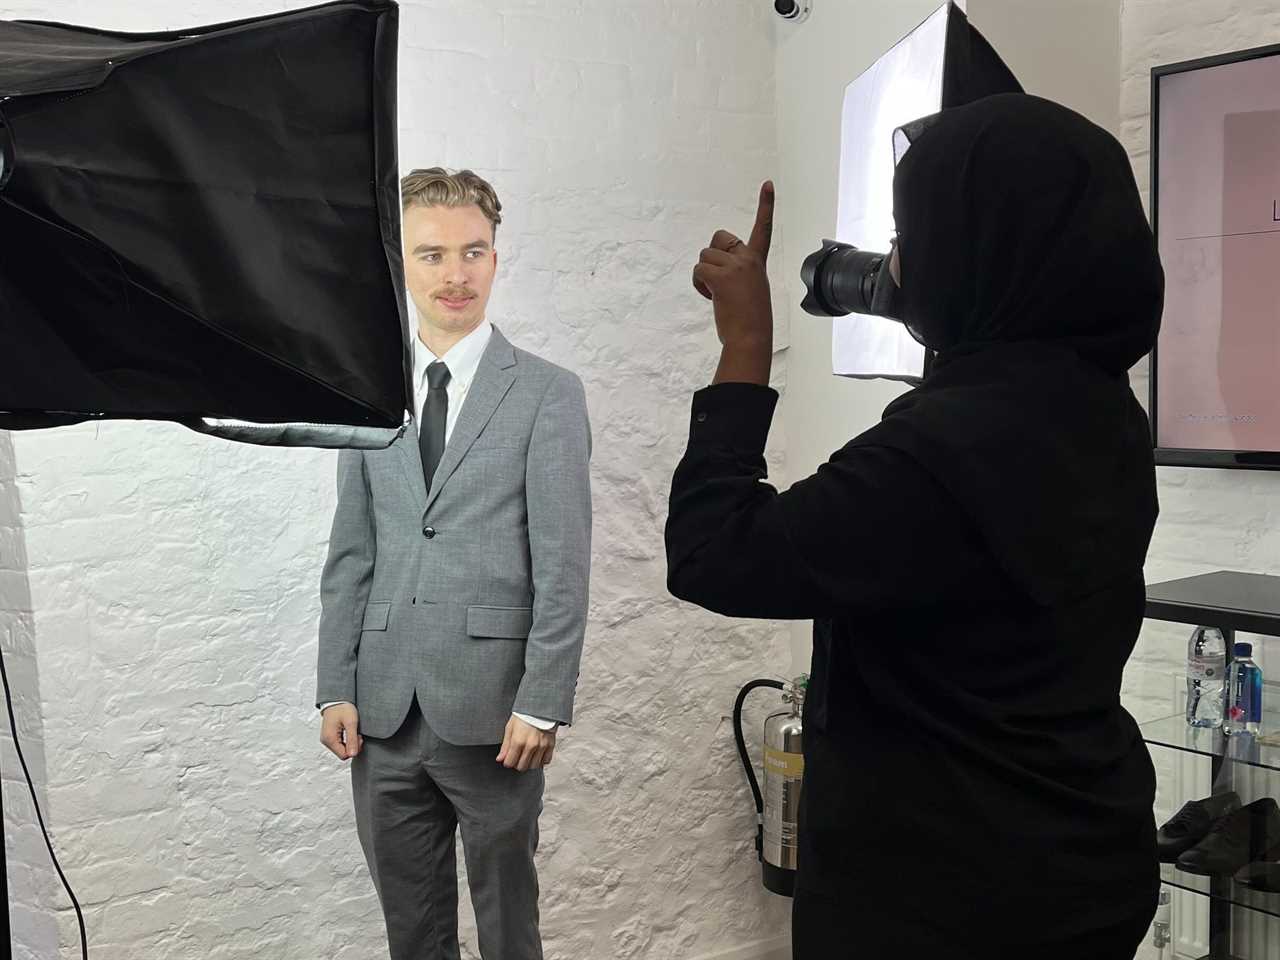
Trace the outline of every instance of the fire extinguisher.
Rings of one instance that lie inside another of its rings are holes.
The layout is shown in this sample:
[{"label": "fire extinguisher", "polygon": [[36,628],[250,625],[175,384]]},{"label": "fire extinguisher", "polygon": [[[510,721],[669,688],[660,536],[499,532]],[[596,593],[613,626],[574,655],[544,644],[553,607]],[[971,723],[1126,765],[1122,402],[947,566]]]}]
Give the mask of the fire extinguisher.
[{"label": "fire extinguisher", "polygon": [[[754,798],[757,814],[756,851],[762,866],[762,882],[769,891],[785,896],[793,896],[797,859],[798,814],[804,763],[802,748],[802,708],[809,675],[803,673],[789,684],[770,679],[755,679],[743,686],[736,699],[733,715],[734,731],[739,754]],[[743,702],[750,691],[760,687],[769,687],[783,691],[783,701],[790,706],[767,717],[764,726],[764,791],[762,795],[743,736],[741,718]]]}]

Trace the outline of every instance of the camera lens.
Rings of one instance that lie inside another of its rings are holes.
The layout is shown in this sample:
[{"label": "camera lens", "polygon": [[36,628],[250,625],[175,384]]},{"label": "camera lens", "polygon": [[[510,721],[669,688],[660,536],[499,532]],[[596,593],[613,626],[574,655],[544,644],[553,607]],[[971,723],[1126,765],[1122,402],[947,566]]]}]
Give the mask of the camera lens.
[{"label": "camera lens", "polygon": [[875,293],[876,281],[885,258],[884,254],[859,250],[853,245],[827,240],[821,249],[808,256],[802,264],[801,274],[808,293],[801,305],[806,312],[819,316],[842,316],[852,313],[868,313]]},{"label": "camera lens", "polygon": [[785,18],[793,18],[799,13],[799,6],[797,0],[775,0],[774,4],[774,8],[777,14]]}]

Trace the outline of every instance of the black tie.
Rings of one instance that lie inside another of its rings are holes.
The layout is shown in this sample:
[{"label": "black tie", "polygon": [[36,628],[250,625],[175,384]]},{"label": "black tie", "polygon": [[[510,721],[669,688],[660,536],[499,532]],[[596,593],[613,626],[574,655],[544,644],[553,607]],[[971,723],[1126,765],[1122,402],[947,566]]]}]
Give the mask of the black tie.
[{"label": "black tie", "polygon": [[419,443],[426,491],[430,492],[433,476],[444,451],[448,405],[446,387],[451,375],[445,363],[437,360],[427,367],[428,390],[423,405],[419,427]]}]

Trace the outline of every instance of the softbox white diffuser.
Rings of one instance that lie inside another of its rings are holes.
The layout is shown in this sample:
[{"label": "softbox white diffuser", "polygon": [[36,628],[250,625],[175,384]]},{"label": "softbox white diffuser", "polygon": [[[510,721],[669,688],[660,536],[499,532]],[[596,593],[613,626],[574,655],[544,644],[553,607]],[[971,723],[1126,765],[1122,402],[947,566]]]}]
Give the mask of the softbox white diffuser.
[{"label": "softbox white diffuser", "polygon": [[[1014,76],[954,2],[946,3],[847,86],[843,102],[836,239],[866,250],[887,251],[894,232],[892,185],[895,161],[894,130],[905,123],[991,94],[1023,91]],[[924,375],[925,349],[896,321],[870,315],[854,314],[833,319],[832,362],[835,375],[859,378],[881,378],[917,381]]]}]

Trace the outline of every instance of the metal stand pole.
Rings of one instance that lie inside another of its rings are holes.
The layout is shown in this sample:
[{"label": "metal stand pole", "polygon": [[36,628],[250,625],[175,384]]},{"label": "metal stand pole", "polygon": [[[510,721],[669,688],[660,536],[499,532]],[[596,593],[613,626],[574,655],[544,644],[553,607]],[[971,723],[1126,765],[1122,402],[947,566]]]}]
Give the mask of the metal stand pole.
[{"label": "metal stand pole", "polygon": [[[1232,928],[1232,904],[1229,900],[1233,878],[1215,874],[1210,876],[1209,921],[1209,952],[1203,960],[1234,960],[1231,950]],[[1211,760],[1212,794],[1217,795],[1233,790],[1234,785],[1234,765],[1226,755],[1229,742],[1224,731],[1223,736],[1223,753],[1214,755]],[[1231,675],[1230,667],[1233,657],[1235,630],[1221,627],[1226,649],[1227,678]],[[1229,680],[1223,702],[1224,721],[1228,709],[1230,695]]]}]

